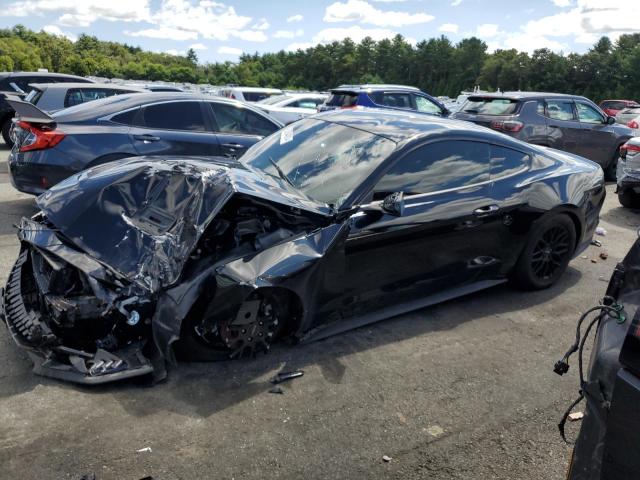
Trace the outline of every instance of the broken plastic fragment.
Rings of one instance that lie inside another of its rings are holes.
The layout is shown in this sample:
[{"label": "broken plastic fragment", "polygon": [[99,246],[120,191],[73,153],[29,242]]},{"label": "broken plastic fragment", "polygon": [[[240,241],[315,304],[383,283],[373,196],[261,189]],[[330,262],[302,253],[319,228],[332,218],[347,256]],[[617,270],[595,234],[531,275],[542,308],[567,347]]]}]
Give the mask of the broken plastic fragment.
[{"label": "broken plastic fragment", "polygon": [[285,372],[280,372],[269,381],[274,384],[278,384],[292,379],[302,377],[305,373],[301,370],[297,371]]}]

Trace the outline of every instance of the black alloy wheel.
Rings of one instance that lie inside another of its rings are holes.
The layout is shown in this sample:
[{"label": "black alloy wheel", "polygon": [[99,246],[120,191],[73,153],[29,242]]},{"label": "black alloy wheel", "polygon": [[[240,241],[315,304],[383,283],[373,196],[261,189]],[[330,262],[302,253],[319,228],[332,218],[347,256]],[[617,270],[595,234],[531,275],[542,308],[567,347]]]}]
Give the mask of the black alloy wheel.
[{"label": "black alloy wheel", "polygon": [[572,220],[565,214],[552,214],[544,218],[531,230],[529,238],[511,275],[511,279],[521,287],[534,290],[547,288],[554,284],[564,272],[573,255],[576,244],[576,230]]}]

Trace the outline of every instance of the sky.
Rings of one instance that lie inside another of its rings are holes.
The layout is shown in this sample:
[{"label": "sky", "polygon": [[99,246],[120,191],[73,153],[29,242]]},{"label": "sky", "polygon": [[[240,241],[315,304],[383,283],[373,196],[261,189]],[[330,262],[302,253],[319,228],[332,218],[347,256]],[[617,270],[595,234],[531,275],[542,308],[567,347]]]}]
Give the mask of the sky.
[{"label": "sky", "polygon": [[455,42],[474,35],[485,41],[491,51],[501,48],[513,48],[529,52],[539,48],[547,48],[562,53],[585,52],[604,34],[614,40],[623,33],[640,33],[640,0],[305,0],[4,0],[0,0],[0,27],[10,27],[18,23],[34,30],[41,30],[75,39],[83,32],[102,39],[127,43],[152,51],[183,55],[189,47],[195,50],[201,62],[236,61],[241,53],[268,52],[294,50],[349,37],[356,42],[367,36],[377,40],[401,34],[412,43],[443,35]]}]

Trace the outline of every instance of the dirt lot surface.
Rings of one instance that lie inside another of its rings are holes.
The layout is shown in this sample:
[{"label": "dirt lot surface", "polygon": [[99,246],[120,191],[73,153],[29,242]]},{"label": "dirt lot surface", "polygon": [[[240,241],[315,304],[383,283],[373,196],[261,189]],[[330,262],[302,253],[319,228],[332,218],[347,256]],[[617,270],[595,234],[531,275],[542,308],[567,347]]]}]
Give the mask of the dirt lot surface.
[{"label": "dirt lot surface", "polygon": [[[578,390],[575,370],[563,379],[552,373],[552,365],[570,344],[578,315],[602,296],[610,273],[635,240],[640,214],[620,208],[611,184],[600,224],[608,231],[601,248],[592,247],[573,261],[563,279],[551,290],[525,294],[505,285],[308,345],[278,347],[271,354],[254,359],[213,364],[183,364],[171,371],[167,382],[148,389],[132,382],[90,389],[34,376],[27,356],[12,343],[5,328],[0,328],[0,478],[75,479],[94,473],[97,479],[137,480],[147,475],[157,479],[391,478],[406,479],[563,479],[569,450],[559,439],[556,424],[563,410]],[[0,144],[0,281],[3,285],[19,248],[13,224],[36,211],[33,198],[16,192],[10,185],[4,160],[8,151]],[[283,368],[305,370],[304,377],[283,385],[284,395],[268,393],[270,376]],[[610,255],[606,261],[597,257],[604,248]]]}]

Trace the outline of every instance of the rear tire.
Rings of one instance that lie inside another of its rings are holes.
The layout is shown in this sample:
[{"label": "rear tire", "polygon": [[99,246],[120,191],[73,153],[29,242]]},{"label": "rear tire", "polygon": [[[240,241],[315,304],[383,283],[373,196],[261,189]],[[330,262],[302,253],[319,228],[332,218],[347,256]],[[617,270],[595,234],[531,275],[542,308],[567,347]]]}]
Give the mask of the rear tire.
[{"label": "rear tire", "polygon": [[529,238],[512,274],[512,280],[523,289],[532,290],[544,289],[550,287],[561,277],[573,255],[576,243],[576,231],[572,220],[565,214],[554,214],[542,220],[533,230]]},{"label": "rear tire", "polygon": [[627,208],[631,208],[635,209],[640,208],[640,195],[632,190],[626,190],[617,194],[619,202],[623,207]]},{"label": "rear tire", "polygon": [[12,123],[12,118],[7,118],[2,125],[1,130],[1,134],[6,144],[9,148],[13,148],[13,142],[10,137],[10,130]]}]

